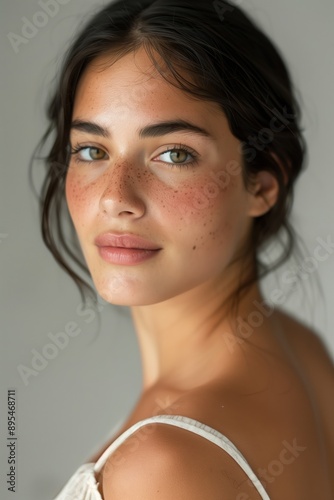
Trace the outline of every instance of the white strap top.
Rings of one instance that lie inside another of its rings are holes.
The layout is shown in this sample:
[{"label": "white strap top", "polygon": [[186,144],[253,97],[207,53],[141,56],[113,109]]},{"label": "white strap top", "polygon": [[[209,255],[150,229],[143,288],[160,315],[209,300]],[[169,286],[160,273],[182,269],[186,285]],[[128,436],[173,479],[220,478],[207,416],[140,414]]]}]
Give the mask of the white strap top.
[{"label": "white strap top", "polygon": [[262,500],[270,500],[270,498],[259,480],[242,454],[228,438],[216,430],[198,421],[185,416],[173,415],[159,415],[147,418],[136,423],[119,436],[105,451],[96,463],[86,463],[79,467],[54,500],[102,500],[95,477],[95,473],[100,471],[111,454],[132,434],[142,426],[153,423],[159,423],[172,425],[182,428],[199,435],[215,444],[221,448],[235,460],[249,478],[260,495]]}]

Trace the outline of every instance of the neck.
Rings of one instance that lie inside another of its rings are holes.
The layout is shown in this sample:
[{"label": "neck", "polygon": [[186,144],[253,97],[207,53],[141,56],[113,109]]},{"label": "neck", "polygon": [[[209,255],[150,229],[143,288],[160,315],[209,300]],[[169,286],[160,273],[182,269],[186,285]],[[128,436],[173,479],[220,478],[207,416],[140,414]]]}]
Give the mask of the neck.
[{"label": "neck", "polygon": [[[192,290],[168,300],[154,305],[132,307],[131,312],[138,338],[142,358],[143,380],[143,392],[155,385],[167,386],[180,391],[188,391],[221,378],[235,369],[236,356],[231,356],[231,337],[236,334],[233,324],[233,317],[227,301],[233,288],[231,284],[217,282],[204,284]],[[254,309],[253,300],[261,300],[261,295],[257,283],[247,291],[238,304],[237,316],[243,317]]]}]

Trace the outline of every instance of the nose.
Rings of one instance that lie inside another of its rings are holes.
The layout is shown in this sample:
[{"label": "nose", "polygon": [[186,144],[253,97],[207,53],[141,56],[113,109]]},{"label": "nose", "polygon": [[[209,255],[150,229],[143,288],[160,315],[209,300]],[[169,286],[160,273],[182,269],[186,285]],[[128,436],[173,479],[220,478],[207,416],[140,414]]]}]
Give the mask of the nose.
[{"label": "nose", "polygon": [[140,218],[145,212],[145,205],[141,195],[138,174],[135,168],[132,168],[127,161],[120,162],[108,171],[106,176],[103,180],[103,191],[100,200],[100,207],[101,211],[111,217],[116,217],[125,216],[133,218]]}]

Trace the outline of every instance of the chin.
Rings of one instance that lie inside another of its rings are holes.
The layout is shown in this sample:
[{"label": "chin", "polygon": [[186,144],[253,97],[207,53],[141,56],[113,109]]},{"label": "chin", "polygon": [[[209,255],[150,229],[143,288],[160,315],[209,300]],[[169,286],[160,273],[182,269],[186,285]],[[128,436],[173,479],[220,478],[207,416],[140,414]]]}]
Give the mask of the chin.
[{"label": "chin", "polygon": [[153,297],[146,293],[143,293],[144,289],[142,284],[137,283],[137,287],[132,283],[124,283],[124,279],[122,280],[116,278],[109,280],[108,283],[94,282],[97,293],[107,302],[113,305],[126,306],[130,307],[135,306],[150,305],[161,301],[162,300],[155,295]]},{"label": "chin", "polygon": [[130,295],[125,293],[123,294],[116,294],[105,290],[101,293],[98,289],[97,292],[103,300],[111,304],[111,305],[120,306],[132,307],[141,306],[146,306],[161,302],[160,300],[155,301],[149,300],[146,296],[146,298],[139,296],[128,296]]}]

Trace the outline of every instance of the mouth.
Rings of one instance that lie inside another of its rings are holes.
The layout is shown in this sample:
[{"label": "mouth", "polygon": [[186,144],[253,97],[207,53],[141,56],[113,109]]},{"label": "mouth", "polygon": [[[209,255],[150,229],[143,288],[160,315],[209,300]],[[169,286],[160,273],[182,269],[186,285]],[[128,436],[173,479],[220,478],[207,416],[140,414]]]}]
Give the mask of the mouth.
[{"label": "mouth", "polygon": [[141,237],[136,235],[130,234],[121,234],[105,233],[100,235],[95,239],[95,243],[98,247],[103,248],[123,249],[138,250],[147,250],[154,251],[162,249],[152,242]]},{"label": "mouth", "polygon": [[161,249],[130,248],[121,247],[105,246],[99,246],[98,249],[99,254],[102,259],[109,263],[123,265],[136,265],[146,261],[157,255]]},{"label": "mouth", "polygon": [[157,255],[160,252],[161,248],[150,240],[146,239],[141,236],[128,233],[109,233],[103,233],[96,237],[94,242],[98,249],[98,253],[103,260],[109,263],[120,265],[137,265],[146,261]]}]

